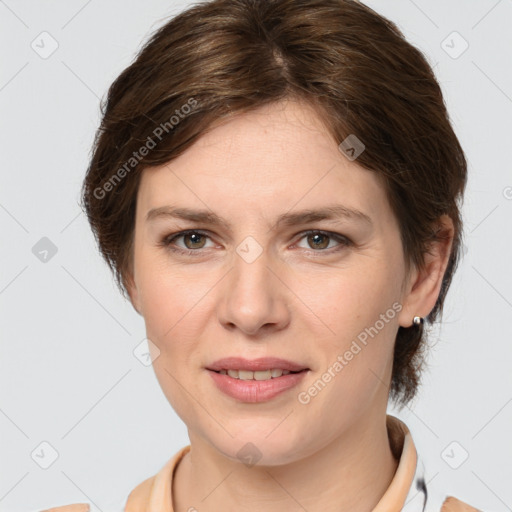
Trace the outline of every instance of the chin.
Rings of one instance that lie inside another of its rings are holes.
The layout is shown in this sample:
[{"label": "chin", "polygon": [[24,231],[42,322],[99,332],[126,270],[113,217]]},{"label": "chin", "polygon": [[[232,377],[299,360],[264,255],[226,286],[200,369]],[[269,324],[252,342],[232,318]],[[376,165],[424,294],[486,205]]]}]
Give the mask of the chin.
[{"label": "chin", "polygon": [[263,429],[259,426],[252,429],[240,428],[226,425],[226,429],[235,437],[225,436],[220,439],[210,439],[210,444],[226,457],[245,464],[249,467],[253,465],[264,466],[274,466],[287,464],[299,459],[303,456],[297,449],[303,442],[284,428],[282,432],[278,432],[279,427],[275,430],[276,422],[272,421],[272,427]]}]

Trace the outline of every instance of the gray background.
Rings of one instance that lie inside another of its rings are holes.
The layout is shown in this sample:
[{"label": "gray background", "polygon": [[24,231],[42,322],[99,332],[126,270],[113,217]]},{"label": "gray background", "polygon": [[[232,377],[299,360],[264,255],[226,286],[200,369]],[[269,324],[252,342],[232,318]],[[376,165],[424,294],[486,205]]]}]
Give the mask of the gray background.
[{"label": "gray background", "polygon": [[[145,366],[132,354],[145,338],[144,322],[118,292],[106,266],[98,255],[90,229],[77,203],[93,137],[99,121],[99,99],[152,31],[190,2],[115,0],[32,1],[0,0],[0,151],[1,159],[0,216],[1,235],[0,304],[0,511],[23,512],[73,502],[91,502],[93,511],[108,511],[110,502],[124,498],[135,485],[157,472],[178,449],[189,443],[185,427],[166,401],[150,366]],[[512,511],[512,370],[512,276],[510,271],[512,200],[512,177],[510,159],[512,127],[512,0],[452,1],[374,0],[366,3],[398,24],[408,40],[425,52],[443,88],[451,119],[468,157],[470,176],[464,209],[466,253],[448,296],[443,324],[433,335],[429,370],[417,401],[400,411],[388,410],[407,422],[433,486],[487,511]],[[51,462],[52,449],[41,442],[47,441],[59,456],[46,470],[40,466]],[[57,43],[56,52],[42,58]],[[470,45],[462,54],[464,42],[455,31]]]}]

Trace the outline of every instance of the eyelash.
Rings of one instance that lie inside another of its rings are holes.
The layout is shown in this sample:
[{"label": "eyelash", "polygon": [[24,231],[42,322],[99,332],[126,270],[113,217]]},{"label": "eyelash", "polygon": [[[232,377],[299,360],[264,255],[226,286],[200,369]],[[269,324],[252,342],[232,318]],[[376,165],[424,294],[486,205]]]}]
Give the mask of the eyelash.
[{"label": "eyelash", "polygon": [[[210,237],[207,233],[200,230],[186,230],[177,233],[165,236],[158,245],[163,247],[173,252],[185,255],[199,256],[201,252],[201,248],[195,250],[178,248],[171,245],[175,240],[184,236],[192,234],[198,234],[205,237],[210,238]],[[302,233],[299,241],[308,236],[314,234],[320,234],[330,238],[334,239],[341,244],[339,247],[328,249],[314,250],[312,249],[307,252],[316,253],[324,253],[331,254],[339,251],[346,247],[353,245],[353,242],[345,236],[335,233],[319,230],[309,230]]]}]

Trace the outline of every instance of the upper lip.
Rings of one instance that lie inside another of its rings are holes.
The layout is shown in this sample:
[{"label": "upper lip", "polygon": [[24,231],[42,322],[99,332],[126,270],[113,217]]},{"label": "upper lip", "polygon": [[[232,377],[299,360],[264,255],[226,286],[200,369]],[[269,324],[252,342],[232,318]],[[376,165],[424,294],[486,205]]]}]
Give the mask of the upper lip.
[{"label": "upper lip", "polygon": [[228,370],[238,370],[255,371],[271,369],[280,369],[292,371],[301,371],[309,368],[301,364],[280,358],[272,357],[267,357],[250,360],[239,357],[227,357],[218,360],[206,366],[206,368],[210,370],[219,371],[223,369]]}]

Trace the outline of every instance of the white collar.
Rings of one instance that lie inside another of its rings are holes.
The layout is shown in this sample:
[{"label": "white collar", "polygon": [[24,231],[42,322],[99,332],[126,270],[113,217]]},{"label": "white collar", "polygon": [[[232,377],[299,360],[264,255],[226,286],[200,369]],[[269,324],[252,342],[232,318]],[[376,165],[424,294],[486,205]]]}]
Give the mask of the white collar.
[{"label": "white collar", "polygon": [[401,512],[439,512],[442,508],[445,497],[431,484],[433,477],[429,477],[421,458],[417,453],[417,460],[415,473],[403,507]]}]

